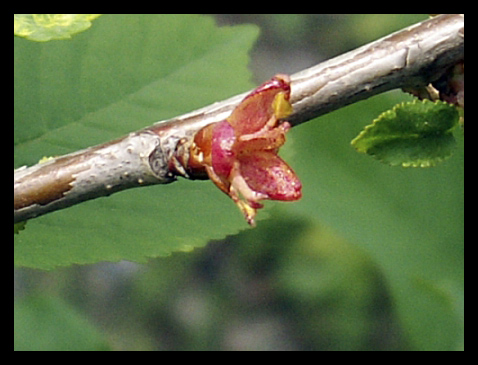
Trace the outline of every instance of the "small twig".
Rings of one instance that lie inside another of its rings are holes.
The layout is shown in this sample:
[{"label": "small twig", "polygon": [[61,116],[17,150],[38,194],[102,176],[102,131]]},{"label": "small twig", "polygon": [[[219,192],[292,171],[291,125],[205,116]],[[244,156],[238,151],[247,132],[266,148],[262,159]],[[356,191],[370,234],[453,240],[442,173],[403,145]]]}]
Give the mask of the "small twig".
[{"label": "small twig", "polygon": [[[53,211],[65,208],[80,202],[138,186],[169,183],[175,180],[177,174],[188,177],[185,171],[171,170],[170,161],[180,139],[190,138],[203,126],[225,119],[243,98],[245,93],[178,117],[157,123],[152,126],[130,134],[123,138],[57,158],[31,167],[22,167],[14,171],[14,222],[20,222]],[[294,112],[288,119],[293,126],[355,102],[392,89],[422,87],[437,79],[451,66],[464,59],[464,15],[442,15],[414,25],[357,49],[292,75],[291,100]]]}]

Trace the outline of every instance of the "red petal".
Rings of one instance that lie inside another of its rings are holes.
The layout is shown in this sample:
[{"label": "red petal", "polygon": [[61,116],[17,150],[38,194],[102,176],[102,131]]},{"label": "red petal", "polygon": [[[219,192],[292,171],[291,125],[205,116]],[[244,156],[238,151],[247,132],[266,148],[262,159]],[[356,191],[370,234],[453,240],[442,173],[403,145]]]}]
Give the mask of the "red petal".
[{"label": "red petal", "polygon": [[236,140],[235,136],[235,132],[232,126],[227,121],[223,121],[217,123],[214,127],[212,137],[211,153],[212,155],[212,167],[218,176],[226,178],[228,177],[233,166],[234,160],[233,146]]},{"label": "red petal", "polygon": [[252,191],[268,195],[268,199],[276,200],[291,201],[301,199],[301,184],[298,178],[290,167],[279,157],[272,151],[258,151],[253,154],[243,155],[238,158],[240,165],[240,173]]},{"label": "red petal", "polygon": [[274,115],[273,102],[278,93],[284,93],[286,101],[290,99],[290,81],[288,77],[284,75],[278,75],[260,86],[248,95],[234,110],[228,120],[235,130],[238,136],[256,132],[263,128],[269,119]]}]

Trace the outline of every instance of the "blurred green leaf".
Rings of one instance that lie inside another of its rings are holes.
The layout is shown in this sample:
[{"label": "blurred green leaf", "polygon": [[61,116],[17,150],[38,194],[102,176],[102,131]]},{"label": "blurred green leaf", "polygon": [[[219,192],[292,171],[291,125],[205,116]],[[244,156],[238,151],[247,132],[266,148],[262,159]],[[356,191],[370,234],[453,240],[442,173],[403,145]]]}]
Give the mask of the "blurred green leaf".
[{"label": "blurred green leaf", "polygon": [[102,334],[79,313],[72,308],[66,303],[59,299],[54,297],[44,297],[32,296],[15,301],[14,306],[14,351],[96,351],[107,350],[108,346]]},{"label": "blurred green leaf", "polygon": [[351,143],[358,151],[372,155],[382,162],[407,167],[427,167],[434,166],[451,155],[456,143],[452,133],[453,129],[458,125],[459,115],[457,108],[447,103],[439,101],[433,102],[426,100],[413,100],[415,101],[398,104],[394,108],[383,113],[370,125],[365,128]]},{"label": "blurred green leaf", "polygon": [[99,17],[102,14],[14,14],[14,35],[26,38],[27,40],[42,42],[53,40],[68,39],[73,35],[88,29],[91,25],[91,21]]},{"label": "blurred green leaf", "polygon": [[[32,43],[18,38],[14,39],[14,146],[14,166],[34,164],[43,156],[61,155],[107,141],[152,124],[156,121],[178,115],[249,89],[248,53],[258,34],[254,26],[217,27],[211,17],[186,15],[110,15],[99,18],[94,30],[67,42]],[[127,260],[141,261],[180,250],[188,250],[248,227],[234,205],[209,182],[179,181],[167,186],[157,186],[127,191],[92,201],[30,221],[26,230],[15,236],[14,265],[46,269],[76,263]]]},{"label": "blurred green leaf", "polygon": [[[340,235],[363,248],[377,264],[384,273],[405,331],[410,338],[412,345],[420,349],[455,349],[462,334],[462,319],[454,303],[459,303],[454,296],[464,290],[464,185],[463,138],[457,137],[458,147],[453,156],[433,169],[396,169],[380,164],[355,152],[348,142],[365,121],[370,120],[388,105],[395,105],[404,96],[387,93],[345,108],[295,128],[289,134],[292,150],[291,164],[303,183],[303,200],[287,206],[295,212],[327,225]],[[443,290],[444,285],[454,290]]]}]

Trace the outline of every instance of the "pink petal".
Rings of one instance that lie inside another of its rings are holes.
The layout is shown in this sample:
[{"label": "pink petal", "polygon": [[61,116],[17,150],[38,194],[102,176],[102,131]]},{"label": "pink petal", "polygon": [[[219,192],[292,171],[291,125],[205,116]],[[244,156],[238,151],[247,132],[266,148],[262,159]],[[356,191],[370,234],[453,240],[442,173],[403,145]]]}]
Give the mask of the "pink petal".
[{"label": "pink petal", "polygon": [[269,120],[274,116],[273,101],[278,93],[284,93],[287,100],[290,98],[290,81],[287,76],[283,75],[275,77],[261,85],[247,96],[234,110],[228,120],[235,130],[237,136],[254,133],[262,129]]},{"label": "pink petal", "polygon": [[212,157],[212,167],[217,175],[223,178],[227,178],[229,175],[234,163],[234,156],[233,147],[236,140],[235,132],[232,126],[226,121],[218,122],[214,127],[212,137],[211,153]]},{"label": "pink petal", "polygon": [[238,158],[240,166],[240,173],[251,190],[261,194],[265,194],[268,199],[274,200],[291,201],[301,199],[301,184],[298,178],[290,167],[278,156],[272,151],[257,151],[253,154],[243,155]]}]

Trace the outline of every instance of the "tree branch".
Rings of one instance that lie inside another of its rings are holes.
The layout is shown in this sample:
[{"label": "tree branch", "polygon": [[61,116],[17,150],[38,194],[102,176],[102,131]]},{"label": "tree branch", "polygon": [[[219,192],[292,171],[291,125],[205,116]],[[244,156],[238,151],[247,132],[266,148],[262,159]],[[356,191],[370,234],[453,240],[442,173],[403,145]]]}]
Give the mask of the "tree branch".
[{"label": "tree branch", "polygon": [[[14,171],[14,222],[19,222],[91,199],[134,187],[173,182],[177,175],[189,177],[185,170],[172,159],[180,140],[189,139],[203,126],[226,119],[234,108],[244,97],[245,93],[226,100],[169,120],[159,122],[150,127],[132,133],[120,139],[63,156],[29,167],[22,167]],[[464,60],[464,15],[440,15],[407,28],[347,53],[292,75],[291,100],[294,112],[288,119],[293,126],[355,102],[392,89],[423,87],[436,80],[453,65]]]}]

